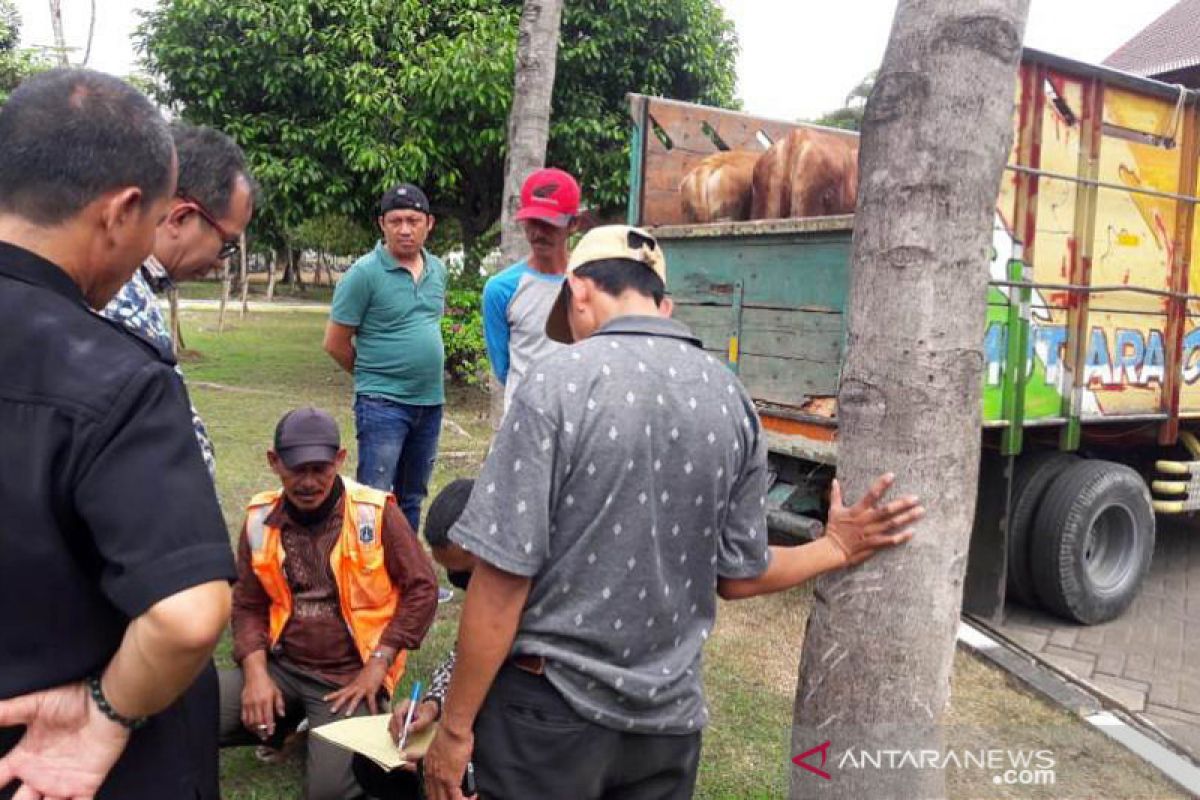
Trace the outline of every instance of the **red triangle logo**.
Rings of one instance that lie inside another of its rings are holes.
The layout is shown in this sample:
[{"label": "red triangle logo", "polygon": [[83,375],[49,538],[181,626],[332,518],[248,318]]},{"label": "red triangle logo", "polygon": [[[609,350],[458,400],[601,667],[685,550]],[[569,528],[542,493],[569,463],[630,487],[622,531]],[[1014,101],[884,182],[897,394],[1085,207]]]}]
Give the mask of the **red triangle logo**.
[{"label": "red triangle logo", "polygon": [[827,741],[794,757],[792,761],[794,764],[826,780],[831,780],[831,774],[820,768],[806,762],[808,758],[820,753],[820,767],[824,767],[827,761],[828,751],[831,745],[831,741]]}]

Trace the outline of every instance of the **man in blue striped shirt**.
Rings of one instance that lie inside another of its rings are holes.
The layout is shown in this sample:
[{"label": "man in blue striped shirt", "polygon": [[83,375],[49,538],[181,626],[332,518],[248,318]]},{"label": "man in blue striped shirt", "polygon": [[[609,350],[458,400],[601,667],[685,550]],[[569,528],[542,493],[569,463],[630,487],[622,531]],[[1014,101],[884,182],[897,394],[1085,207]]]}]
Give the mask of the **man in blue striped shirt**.
[{"label": "man in blue striped shirt", "polygon": [[577,227],[581,193],[577,181],[561,169],[545,168],[531,174],[522,187],[521,204],[515,218],[521,221],[530,247],[530,255],[493,276],[486,283],[483,294],[483,313],[487,352],[495,376],[505,388],[505,409],[531,363],[563,347],[545,335],[546,318],[560,291],[568,260],[568,240]]}]

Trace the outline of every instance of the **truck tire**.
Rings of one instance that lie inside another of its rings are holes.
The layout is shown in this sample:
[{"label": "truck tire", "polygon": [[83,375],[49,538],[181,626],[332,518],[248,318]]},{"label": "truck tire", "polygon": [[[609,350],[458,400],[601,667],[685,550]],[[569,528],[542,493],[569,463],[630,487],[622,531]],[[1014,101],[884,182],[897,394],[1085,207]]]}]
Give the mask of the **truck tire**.
[{"label": "truck tire", "polygon": [[1030,541],[1036,513],[1050,484],[1065,470],[1079,460],[1075,454],[1055,451],[1031,453],[1017,460],[1014,472],[1011,509],[1008,530],[1007,596],[1028,607],[1036,607],[1038,603],[1030,563]]},{"label": "truck tire", "polygon": [[1049,487],[1036,514],[1031,541],[1031,568],[1037,597],[1047,610],[1067,619],[1090,626],[1118,617],[1133,601],[1152,559],[1155,536],[1155,521],[1148,488],[1138,472],[1118,463],[1095,460],[1081,460],[1067,468]]}]

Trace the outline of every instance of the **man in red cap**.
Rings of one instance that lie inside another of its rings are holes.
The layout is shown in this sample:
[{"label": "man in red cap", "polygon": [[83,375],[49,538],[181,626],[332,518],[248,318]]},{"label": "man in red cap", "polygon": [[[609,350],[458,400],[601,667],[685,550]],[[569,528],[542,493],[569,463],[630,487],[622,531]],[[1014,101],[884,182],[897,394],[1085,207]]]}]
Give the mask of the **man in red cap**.
[{"label": "man in red cap", "polygon": [[578,182],[569,174],[557,168],[542,168],[527,177],[521,191],[521,204],[516,216],[521,222],[530,247],[530,255],[490,278],[484,287],[483,302],[485,337],[489,359],[496,377],[505,388],[505,408],[530,364],[562,346],[545,336],[546,319],[560,291],[568,261],[568,241],[576,226],[581,194]]}]

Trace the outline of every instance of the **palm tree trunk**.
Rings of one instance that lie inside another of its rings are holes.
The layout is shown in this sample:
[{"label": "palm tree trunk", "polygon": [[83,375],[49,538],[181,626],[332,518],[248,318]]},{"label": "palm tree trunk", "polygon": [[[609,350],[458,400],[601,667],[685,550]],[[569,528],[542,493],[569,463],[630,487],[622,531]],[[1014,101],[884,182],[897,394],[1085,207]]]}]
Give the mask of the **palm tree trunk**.
[{"label": "palm tree trunk", "polygon": [[56,57],[60,66],[67,67],[69,62],[62,18],[61,0],[49,0],[51,21]]},{"label": "palm tree trunk", "polygon": [[89,61],[94,38],[96,15],[96,0],[91,0],[90,5],[90,16],[88,32],[84,55],[81,66],[87,66]]},{"label": "palm tree trunk", "polygon": [[[524,236],[514,217],[518,205],[521,185],[529,174],[544,165],[549,133],[549,125],[555,76],[560,24],[563,7],[562,0],[525,0],[519,26],[513,97],[508,124],[505,178],[501,216],[501,249],[504,265],[520,259],[526,248]],[[490,382],[492,392],[490,421],[497,429],[503,415],[503,391],[494,380]]]},{"label": "palm tree trunk", "polygon": [[240,276],[241,308],[239,316],[243,319],[248,310],[248,292],[249,270],[247,240],[244,231],[240,238],[239,248],[240,252],[239,264]]},{"label": "palm tree trunk", "polygon": [[918,494],[928,512],[912,542],[850,570],[829,574],[817,582],[805,639],[794,713],[792,753],[833,775],[829,781],[798,765],[791,770],[791,797],[874,798],[945,798],[945,772],[935,768],[854,768],[845,755],[886,750],[942,752],[941,724],[950,696],[950,678],[980,461],[982,368],[989,250],[997,191],[1012,138],[1013,91],[1029,0],[900,0],[883,65],[866,107],[860,159],[861,186],[853,238],[848,347],[839,394],[838,476],[849,499],[861,496],[874,476],[885,469],[898,475],[895,495]]},{"label": "palm tree trunk", "polygon": [[222,333],[225,319],[226,308],[231,294],[231,281],[230,258],[225,258],[222,263],[222,291],[219,305],[218,326],[217,330],[218,334]]}]

